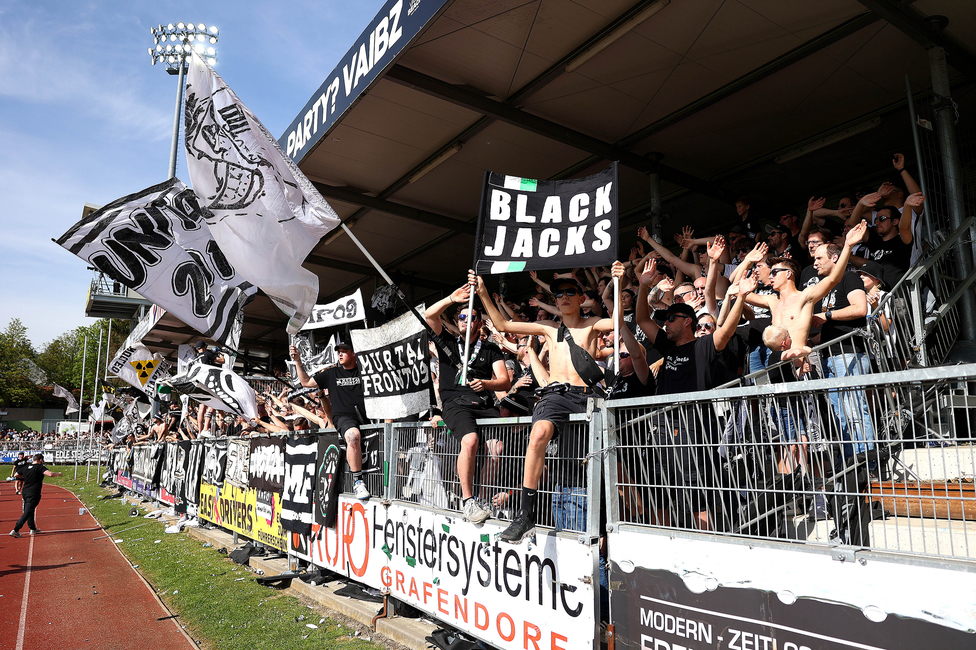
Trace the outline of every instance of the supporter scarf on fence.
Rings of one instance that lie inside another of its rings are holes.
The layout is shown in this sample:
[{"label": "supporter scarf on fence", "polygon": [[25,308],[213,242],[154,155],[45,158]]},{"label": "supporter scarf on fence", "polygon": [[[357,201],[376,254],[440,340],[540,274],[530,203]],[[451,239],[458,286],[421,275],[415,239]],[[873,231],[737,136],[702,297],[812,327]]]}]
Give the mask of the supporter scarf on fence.
[{"label": "supporter scarf on fence", "polygon": [[187,461],[185,479],[182,493],[187,504],[196,507],[199,503],[199,497],[204,461],[207,451],[205,443],[201,441],[195,441],[190,443]]},{"label": "supporter scarf on fence", "polygon": [[248,488],[249,457],[250,445],[248,440],[228,439],[225,481],[230,483],[237,487],[244,489]]},{"label": "supporter scarf on fence", "polygon": [[202,481],[214,485],[220,486],[224,481],[227,456],[227,439],[218,439],[204,442],[205,450],[203,466],[201,475]]},{"label": "supporter scarf on fence", "polygon": [[282,496],[281,524],[283,529],[308,536],[311,532],[315,468],[317,445],[315,436],[295,436],[287,438],[285,456],[285,472]]},{"label": "supporter scarf on fence", "polygon": [[115,201],[86,217],[58,239],[57,243],[101,271],[173,314],[184,323],[211,338],[223,342],[230,336],[239,312],[257,289],[239,275],[216,243],[205,220],[213,217],[198,201],[197,196],[178,179],[172,179]]},{"label": "supporter scarf on fence", "polygon": [[475,248],[476,256],[475,270],[478,274],[516,272],[526,270],[555,269],[611,265],[618,255],[618,196],[617,163],[613,163],[602,172],[589,177],[558,181],[524,179],[485,171]]},{"label": "supporter scarf on fence", "polygon": [[283,482],[285,470],[285,441],[283,437],[250,437],[249,467],[248,486],[260,491],[280,493],[283,489]]},{"label": "supporter scarf on fence", "polygon": [[[357,354],[357,362],[361,375],[366,413],[369,418],[382,419],[397,419],[417,414],[430,408],[430,388],[429,351],[425,329],[412,314],[407,313],[379,328],[353,330],[350,334]],[[425,307],[421,306],[417,309],[422,313]]]},{"label": "supporter scarf on fence", "polygon": [[325,234],[340,224],[337,215],[259,121],[238,98],[217,73],[194,54],[189,65],[184,116],[187,163],[192,185],[209,211],[207,221],[215,239],[231,264],[235,265],[250,282],[260,287],[289,318],[287,333],[294,334],[306,323],[318,295],[318,276],[301,266],[304,260]]},{"label": "supporter scarf on fence", "polygon": [[315,481],[314,521],[318,524],[330,528],[334,526],[338,507],[338,497],[343,480],[345,461],[345,442],[340,436],[324,435],[318,438],[318,455],[316,464]]}]

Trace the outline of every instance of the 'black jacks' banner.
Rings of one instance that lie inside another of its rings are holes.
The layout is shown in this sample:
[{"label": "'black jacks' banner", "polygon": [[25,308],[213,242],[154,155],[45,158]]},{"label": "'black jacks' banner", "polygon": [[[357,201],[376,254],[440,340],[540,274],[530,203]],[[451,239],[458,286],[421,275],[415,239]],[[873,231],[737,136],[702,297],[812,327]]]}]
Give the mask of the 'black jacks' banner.
[{"label": "'black jacks' banner", "polygon": [[483,274],[610,265],[616,258],[618,250],[618,194],[617,163],[613,163],[601,173],[584,178],[556,181],[526,179],[489,172],[485,173],[476,242],[476,273]]},{"label": "'black jacks' banner", "polygon": [[219,486],[224,482],[228,443],[226,439],[208,441],[204,443],[205,451],[203,466],[201,475],[203,482]]},{"label": "'black jacks' banner", "polygon": [[248,486],[263,492],[281,493],[283,489],[283,482],[285,470],[285,439],[280,437],[251,437],[250,442],[249,465]]},{"label": "'black jacks' banner", "polygon": [[[357,363],[360,371],[367,417],[375,419],[396,419],[418,414],[430,408],[430,372],[428,360],[429,351],[425,329],[411,313],[407,313],[379,328],[353,330],[350,334],[357,353]],[[425,308],[421,306],[419,310],[422,314]]]},{"label": "'black jacks' banner", "polygon": [[338,509],[338,495],[340,491],[345,463],[345,446],[344,441],[340,436],[323,435],[318,438],[318,457],[316,465],[316,470],[314,519],[315,523],[330,528],[334,526]]},{"label": "'black jacks' banner", "polygon": [[311,532],[315,468],[317,441],[316,436],[295,436],[287,438],[285,456],[285,475],[282,496],[281,524],[283,529],[308,536]]}]

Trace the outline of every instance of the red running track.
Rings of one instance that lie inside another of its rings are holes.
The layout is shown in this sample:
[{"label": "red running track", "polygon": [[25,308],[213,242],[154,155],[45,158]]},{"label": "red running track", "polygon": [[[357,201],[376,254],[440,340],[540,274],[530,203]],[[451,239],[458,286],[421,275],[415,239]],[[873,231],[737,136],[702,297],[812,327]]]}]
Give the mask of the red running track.
[{"label": "red running track", "polygon": [[111,538],[92,540],[104,533],[89,513],[79,514],[82,504],[69,490],[45,484],[35,518],[41,534],[31,537],[25,525],[20,539],[7,536],[22,512],[22,498],[15,494],[10,482],[0,487],[0,649],[94,649],[103,650],[143,648],[185,650],[195,647],[153,593],[114,544]]}]

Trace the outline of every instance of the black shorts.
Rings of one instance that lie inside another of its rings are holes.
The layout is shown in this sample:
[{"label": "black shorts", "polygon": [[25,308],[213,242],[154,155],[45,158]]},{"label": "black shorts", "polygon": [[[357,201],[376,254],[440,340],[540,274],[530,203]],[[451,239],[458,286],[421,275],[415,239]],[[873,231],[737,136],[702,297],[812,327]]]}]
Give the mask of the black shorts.
[{"label": "black shorts", "polygon": [[481,401],[471,397],[460,397],[444,404],[442,418],[453,436],[461,438],[470,433],[477,433],[476,420],[480,418],[496,418],[500,416],[499,409],[495,407],[486,407]]},{"label": "black shorts", "polygon": [[345,415],[333,415],[333,422],[338,432],[344,436],[348,430],[355,428],[358,429],[364,424],[357,415],[343,414]]},{"label": "black shorts", "polygon": [[569,421],[569,415],[586,412],[588,400],[594,396],[592,389],[564,384],[551,384],[540,391],[541,398],[535,405],[532,418],[533,425],[539,421],[547,421],[552,423],[555,427],[554,439],[560,435],[564,424]]}]

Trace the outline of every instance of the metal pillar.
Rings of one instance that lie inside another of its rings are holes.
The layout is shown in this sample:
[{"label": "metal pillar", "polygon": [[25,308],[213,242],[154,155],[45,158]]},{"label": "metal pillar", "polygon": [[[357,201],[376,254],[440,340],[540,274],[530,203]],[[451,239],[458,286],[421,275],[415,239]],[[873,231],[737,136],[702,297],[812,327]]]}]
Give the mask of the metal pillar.
[{"label": "metal pillar", "polygon": [[662,155],[658,153],[652,153],[647,156],[654,164],[652,170],[648,175],[650,194],[650,209],[649,213],[650,223],[649,229],[651,236],[655,238],[658,242],[663,242],[663,203],[661,181],[657,163],[661,160]]},{"label": "metal pillar", "polygon": [[[955,129],[955,111],[951,96],[945,50],[940,45],[928,49],[933,88],[936,105],[936,128],[944,171],[949,215],[952,230],[958,230],[965,220],[966,215]],[[960,326],[960,339],[976,342],[976,301],[971,290],[962,296],[959,304],[961,321]],[[958,277],[967,278],[973,268],[972,249],[965,246],[959,246],[956,259]]]},{"label": "metal pillar", "polygon": [[[919,185],[923,195],[928,196],[926,171],[922,154],[921,143],[918,130],[919,126],[917,120],[913,95],[909,76],[905,75],[906,98],[910,117],[915,151],[916,155],[917,171]],[[930,217],[931,210],[924,210],[921,216],[925,229],[925,236],[929,241],[933,241],[933,229]]]},{"label": "metal pillar", "polygon": [[176,172],[179,144],[179,137],[181,118],[181,111],[183,100],[186,62],[184,60],[180,65],[178,80],[178,87],[177,100],[175,110],[172,142],[169,166],[168,178],[175,178]]},{"label": "metal pillar", "polygon": [[[97,390],[100,370],[101,352],[102,333],[100,329],[98,344],[96,348],[96,370],[93,385],[93,395],[97,394]],[[86,482],[88,482],[90,478],[90,463],[88,463],[86,458]],[[94,428],[92,425],[89,435],[89,441]],[[109,362],[106,358],[106,364]]]},{"label": "metal pillar", "polygon": [[78,428],[76,431],[74,456],[75,454],[75,462],[74,479],[77,480],[78,466],[78,461],[80,446],[80,434],[82,419],[82,415],[84,408],[83,396],[84,392],[85,375],[87,354],[87,333],[84,340],[83,363],[80,385],[79,408]]}]

